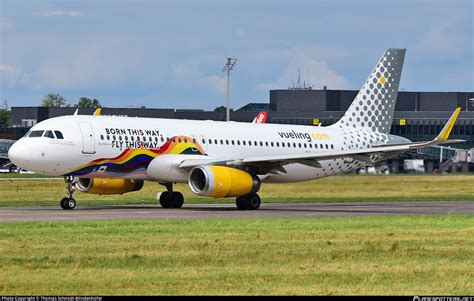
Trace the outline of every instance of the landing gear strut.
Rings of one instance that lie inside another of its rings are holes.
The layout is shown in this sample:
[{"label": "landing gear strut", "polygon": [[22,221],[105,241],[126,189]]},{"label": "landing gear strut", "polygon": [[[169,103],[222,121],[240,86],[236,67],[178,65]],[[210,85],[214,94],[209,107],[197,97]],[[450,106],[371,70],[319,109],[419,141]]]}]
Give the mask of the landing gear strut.
[{"label": "landing gear strut", "polygon": [[255,210],[259,208],[261,203],[261,201],[259,195],[255,193],[252,193],[247,195],[241,196],[236,198],[236,204],[238,209],[243,210]]},{"label": "landing gear strut", "polygon": [[173,183],[159,183],[162,185],[166,187],[167,191],[161,193],[159,198],[160,202],[160,205],[164,208],[181,208],[184,203],[184,199],[183,195],[179,192],[173,191],[172,184]]},{"label": "landing gear strut", "polygon": [[74,178],[71,176],[65,176],[65,181],[67,185],[67,194],[68,196],[61,199],[60,204],[61,208],[65,210],[71,210],[75,208],[76,206],[76,202],[74,198],[72,197],[74,190],[73,182]]}]

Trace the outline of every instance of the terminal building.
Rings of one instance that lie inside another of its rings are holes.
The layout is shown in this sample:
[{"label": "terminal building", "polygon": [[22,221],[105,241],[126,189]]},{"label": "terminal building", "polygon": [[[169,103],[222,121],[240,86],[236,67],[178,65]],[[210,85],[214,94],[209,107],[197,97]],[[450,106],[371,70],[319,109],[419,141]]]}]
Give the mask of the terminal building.
[{"label": "terminal building", "polygon": [[[465,171],[474,170],[470,163],[474,147],[474,92],[415,92],[399,91],[391,130],[392,134],[403,136],[413,141],[431,140],[438,134],[456,107],[461,107],[461,112],[451,135],[451,139],[462,139],[467,141],[448,147],[426,149],[422,152],[405,154],[400,157],[388,161],[389,169],[395,172],[405,169],[404,160],[409,159],[424,159],[426,172],[438,170]],[[267,123],[292,124],[317,126],[321,125],[326,126],[334,123],[341,118],[357,94],[356,90],[338,90],[302,88],[270,90],[269,102],[261,103],[250,103],[230,113],[232,121],[251,122],[259,111],[268,111]],[[11,127],[0,129],[0,139],[17,139],[26,133],[30,127],[41,121],[54,117],[73,114],[76,108],[68,107],[53,108],[47,107],[11,107]],[[102,114],[135,117],[169,118],[203,120],[225,120],[225,112],[219,112],[199,110],[186,110],[139,108],[102,108]],[[79,109],[79,114],[93,114],[94,109]]]}]

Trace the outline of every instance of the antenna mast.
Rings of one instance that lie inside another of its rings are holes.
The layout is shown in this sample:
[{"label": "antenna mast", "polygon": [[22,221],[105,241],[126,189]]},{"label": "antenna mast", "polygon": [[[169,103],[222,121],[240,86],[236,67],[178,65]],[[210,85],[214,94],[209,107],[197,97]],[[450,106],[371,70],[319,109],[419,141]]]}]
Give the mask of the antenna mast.
[{"label": "antenna mast", "polygon": [[230,71],[233,70],[236,65],[236,63],[237,59],[234,57],[231,58],[229,57],[228,56],[226,65],[224,66],[222,71],[224,72],[225,70],[227,73],[227,98],[226,117],[226,121],[230,121]]}]

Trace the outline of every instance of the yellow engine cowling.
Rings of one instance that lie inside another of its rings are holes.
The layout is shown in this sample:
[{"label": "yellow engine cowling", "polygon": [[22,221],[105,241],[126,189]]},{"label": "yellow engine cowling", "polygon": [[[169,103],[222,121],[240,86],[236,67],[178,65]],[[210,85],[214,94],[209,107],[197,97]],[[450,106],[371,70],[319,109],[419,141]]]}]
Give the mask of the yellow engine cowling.
[{"label": "yellow engine cowling", "polygon": [[106,178],[78,178],[80,179],[76,182],[76,186],[79,191],[87,193],[104,195],[121,194],[134,191],[138,191],[143,187],[144,181],[142,180],[118,179]]},{"label": "yellow engine cowling", "polygon": [[223,197],[236,197],[246,195],[250,193],[256,193],[260,187],[260,179],[254,175],[239,169],[222,166],[196,166],[191,172],[188,179],[189,186],[192,192],[198,195],[218,198]]}]

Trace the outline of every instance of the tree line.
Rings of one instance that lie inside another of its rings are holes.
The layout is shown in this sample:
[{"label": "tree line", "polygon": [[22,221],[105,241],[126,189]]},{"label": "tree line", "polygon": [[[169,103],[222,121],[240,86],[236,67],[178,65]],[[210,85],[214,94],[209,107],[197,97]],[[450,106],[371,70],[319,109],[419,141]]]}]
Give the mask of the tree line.
[{"label": "tree line", "polygon": [[[71,105],[67,104],[66,103],[66,99],[60,94],[53,93],[49,93],[43,98],[41,106],[46,107],[71,107]],[[81,108],[96,108],[101,107],[99,100],[85,97],[79,97],[79,98],[76,104],[72,105],[72,107]]]}]

